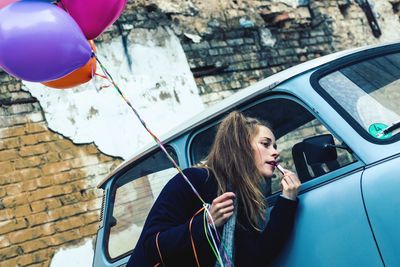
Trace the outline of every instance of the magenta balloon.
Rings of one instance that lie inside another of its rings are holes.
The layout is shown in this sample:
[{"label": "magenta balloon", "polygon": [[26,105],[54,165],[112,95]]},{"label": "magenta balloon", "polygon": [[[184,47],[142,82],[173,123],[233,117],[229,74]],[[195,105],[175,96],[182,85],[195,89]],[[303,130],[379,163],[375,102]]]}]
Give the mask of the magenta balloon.
[{"label": "magenta balloon", "polygon": [[81,28],[87,39],[90,40],[94,39],[100,35],[104,30],[117,20],[120,15],[126,6],[127,0],[61,0],[61,2],[67,11],[75,20]]},{"label": "magenta balloon", "polygon": [[16,1],[17,0],[0,0],[0,9],[1,9],[6,6]]},{"label": "magenta balloon", "polygon": [[85,37],[77,24],[65,11],[50,3],[30,1],[16,2],[0,10],[0,67],[10,74],[18,78],[29,81],[37,82],[41,82],[53,80],[60,78],[85,65],[91,56],[91,48]]}]

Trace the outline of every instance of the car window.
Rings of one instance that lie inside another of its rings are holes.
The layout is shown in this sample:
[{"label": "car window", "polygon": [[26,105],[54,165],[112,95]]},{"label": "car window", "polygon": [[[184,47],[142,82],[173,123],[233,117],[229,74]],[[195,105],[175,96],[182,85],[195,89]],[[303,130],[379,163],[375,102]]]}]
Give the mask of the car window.
[{"label": "car window", "polygon": [[[316,164],[308,162],[305,153],[299,148],[307,138],[326,135],[332,135],[335,144],[342,145],[342,140],[335,136],[313,115],[302,106],[296,102],[287,98],[273,98],[259,103],[243,110],[244,114],[269,122],[272,126],[276,139],[277,146],[280,153],[280,161],[285,168],[296,171],[303,183],[352,163],[357,160],[347,149],[335,149],[337,154],[336,159]],[[194,134],[189,150],[190,158],[192,164],[196,164],[204,160],[209,151],[213,142],[218,124],[215,124],[201,130]],[[271,180],[266,183],[266,193],[269,194],[280,192],[279,175],[275,175]]]},{"label": "car window", "polygon": [[359,126],[371,136],[377,139],[389,139],[395,134],[399,133],[400,125],[385,133],[383,131],[393,125],[400,122],[400,83],[400,53],[394,53],[373,58],[344,67],[325,76],[319,80],[319,84],[323,89],[327,93],[337,102]]},{"label": "car window", "polygon": [[[132,164],[129,170],[117,178],[114,194],[111,198],[113,208],[111,222],[106,231],[107,248],[108,256],[113,259],[132,251],[136,244],[143,227],[146,218],[155,200],[164,186],[177,172],[165,154],[159,150],[140,162]],[[168,146],[167,150],[177,163],[177,157],[175,151]]]}]

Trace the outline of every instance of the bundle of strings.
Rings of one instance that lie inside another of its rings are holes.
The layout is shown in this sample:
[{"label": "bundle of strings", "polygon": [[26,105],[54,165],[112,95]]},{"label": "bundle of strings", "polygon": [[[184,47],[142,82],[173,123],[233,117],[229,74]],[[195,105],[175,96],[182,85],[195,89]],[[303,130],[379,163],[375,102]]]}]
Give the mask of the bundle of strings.
[{"label": "bundle of strings", "polygon": [[[99,64],[104,74],[104,75],[95,74],[92,69],[92,76],[97,75],[102,77],[108,80],[114,87],[126,103],[131,109],[147,132],[151,135],[160,148],[189,185],[194,193],[203,204],[204,206],[204,217],[205,219],[207,214],[210,215],[209,208],[210,205],[206,203],[175,161],[167,151],[165,147],[158,137],[149,129],[144,121],[128,99],[123,93],[119,87],[115,82],[111,75],[105,67],[100,61],[92,50],[92,56],[96,58],[96,60]],[[208,226],[208,230],[212,240],[212,244],[207,235],[207,230],[205,227],[205,233],[212,249],[217,259],[217,263],[221,266],[227,266],[232,267],[232,265],[230,264],[233,252],[233,237],[236,219],[229,224],[226,231],[232,231],[225,234],[225,238],[230,245],[231,248],[229,254],[230,255],[228,258],[228,253],[224,249],[224,242],[221,242],[219,235],[214,223],[213,218],[209,216],[213,226],[214,234],[208,223],[203,224]],[[214,237],[215,236],[219,242],[220,246],[218,247],[217,243]],[[226,257],[221,257],[221,254],[225,256]]]},{"label": "bundle of strings", "polygon": [[234,252],[235,250],[234,244],[235,230],[237,219],[237,205],[235,200],[234,205],[234,210],[233,214],[228,220],[225,224],[223,229],[220,247],[219,248],[219,252],[223,255],[222,260],[222,264],[217,260],[215,264],[215,267],[222,267],[226,266],[233,267]]}]

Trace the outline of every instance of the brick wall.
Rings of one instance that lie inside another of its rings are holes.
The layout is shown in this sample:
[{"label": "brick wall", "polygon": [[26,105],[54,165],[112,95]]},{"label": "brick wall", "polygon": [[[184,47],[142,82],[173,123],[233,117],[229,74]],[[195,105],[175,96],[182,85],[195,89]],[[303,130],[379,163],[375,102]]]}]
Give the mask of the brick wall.
[{"label": "brick wall", "polygon": [[305,4],[295,7],[291,6],[289,1],[220,1],[212,4],[200,2],[164,1],[139,1],[130,4],[119,20],[119,29],[116,25],[103,35],[104,40],[127,34],[132,27],[152,29],[159,27],[171,27],[180,39],[203,100],[206,105],[211,105],[239,90],[274,73],[308,60],[348,48],[400,39],[399,0],[380,0],[372,4],[382,35],[378,38],[374,37],[364,11],[356,1],[341,0],[327,1],[298,1]]},{"label": "brick wall", "polygon": [[101,154],[93,144],[81,145],[76,145],[62,136],[49,130],[46,125],[39,103],[27,93],[21,90],[21,82],[14,79],[4,73],[0,73],[0,88],[2,104],[0,108],[0,258],[0,266],[48,266],[52,256],[59,247],[76,243],[86,237],[91,237],[95,234],[97,229],[102,192],[94,187],[100,179],[121,161]]},{"label": "brick wall", "polygon": [[[364,12],[354,1],[339,0],[329,1],[309,1],[308,5],[293,7],[286,1],[218,1],[214,2],[194,1],[143,1],[129,2],[119,22],[115,24],[96,41],[107,42],[114,38],[125,38],[132,28],[154,29],[158,27],[171,27],[180,39],[203,100],[206,104],[210,105],[255,82],[274,73],[307,60],[347,48],[389,40],[399,35],[399,0],[377,0],[375,6],[379,13],[379,22],[383,33],[380,38],[375,38],[372,34]],[[94,188],[97,182],[122,160],[103,155],[93,144],[77,145],[60,135],[49,130],[39,103],[21,88],[21,82],[0,71],[0,185],[0,266],[48,266],[52,256],[57,249],[79,243],[86,237],[95,237],[102,193]]]}]

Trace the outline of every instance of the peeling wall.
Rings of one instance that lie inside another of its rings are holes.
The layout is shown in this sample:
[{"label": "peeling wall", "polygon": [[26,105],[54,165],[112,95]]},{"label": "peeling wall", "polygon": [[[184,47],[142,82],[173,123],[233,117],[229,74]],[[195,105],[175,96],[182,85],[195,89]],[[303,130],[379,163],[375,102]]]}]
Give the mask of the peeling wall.
[{"label": "peeling wall", "polygon": [[[178,124],[204,109],[183,50],[176,36],[169,29],[160,27],[152,30],[137,29],[132,30],[128,36],[130,42],[129,53],[132,57],[132,64],[131,69],[124,55],[123,46],[120,39],[114,39],[111,43],[106,42],[98,44],[98,56],[116,81],[118,85],[136,109],[153,132],[160,136]],[[101,89],[101,87],[109,85],[108,81],[97,77],[94,82],[69,90],[56,90],[44,86],[39,83],[32,83],[24,82],[24,89],[28,91],[39,100],[40,104],[43,109],[49,128],[71,139],[76,143],[94,143],[103,153],[117,157],[127,159],[140,148],[154,141],[144,129],[132,111],[115,89],[111,86]]]},{"label": "peeling wall", "polygon": [[[316,1],[276,0],[266,1],[248,0],[216,1],[140,0],[130,1],[120,19],[96,40],[98,56],[154,132],[160,135],[181,121],[243,88],[263,78],[304,61],[337,51],[357,46],[396,40],[400,37],[399,16],[400,0],[371,0],[382,34],[379,38],[373,36],[365,13],[355,0]],[[103,79],[97,77],[94,83],[63,91],[47,88],[38,84],[19,81],[0,71],[0,266],[62,266],[72,258],[77,260],[76,266],[90,266],[102,192],[94,187],[111,170],[145,144],[151,141],[122,99]],[[127,232],[138,233],[138,229],[132,226]]]}]

